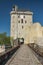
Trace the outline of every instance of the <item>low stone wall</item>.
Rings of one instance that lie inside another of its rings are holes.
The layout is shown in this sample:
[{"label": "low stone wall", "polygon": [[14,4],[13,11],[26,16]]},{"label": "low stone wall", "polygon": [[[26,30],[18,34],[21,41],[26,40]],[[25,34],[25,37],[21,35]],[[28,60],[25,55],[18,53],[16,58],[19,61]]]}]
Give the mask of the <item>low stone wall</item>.
[{"label": "low stone wall", "polygon": [[37,53],[42,56],[43,56],[43,46],[37,45],[39,44],[32,43],[28,45]]},{"label": "low stone wall", "polygon": [[5,64],[8,60],[9,59],[12,57],[13,53],[17,52],[15,51],[21,46],[15,46],[17,47],[13,47],[5,52],[1,54],[0,55],[0,63],[1,65],[5,65]]}]

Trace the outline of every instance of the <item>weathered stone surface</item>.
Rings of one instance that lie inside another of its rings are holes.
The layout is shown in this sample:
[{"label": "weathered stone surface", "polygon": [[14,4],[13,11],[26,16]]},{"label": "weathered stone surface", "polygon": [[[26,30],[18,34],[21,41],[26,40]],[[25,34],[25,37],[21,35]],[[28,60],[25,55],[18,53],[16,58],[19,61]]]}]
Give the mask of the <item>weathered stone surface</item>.
[{"label": "weathered stone surface", "polygon": [[20,48],[12,57],[7,63],[7,64],[4,65],[42,65],[36,57],[31,49],[26,45],[22,45]]},{"label": "weathered stone surface", "polygon": [[41,32],[43,32],[43,28],[39,22],[33,23],[33,12],[27,11],[20,10],[22,11],[16,10],[19,8],[17,7],[13,7],[13,9],[10,13],[11,17],[11,23],[10,32],[10,36],[13,37],[13,41],[14,40],[18,38],[24,38],[24,43],[27,44],[36,42],[37,38],[39,38],[43,37],[43,33]]}]

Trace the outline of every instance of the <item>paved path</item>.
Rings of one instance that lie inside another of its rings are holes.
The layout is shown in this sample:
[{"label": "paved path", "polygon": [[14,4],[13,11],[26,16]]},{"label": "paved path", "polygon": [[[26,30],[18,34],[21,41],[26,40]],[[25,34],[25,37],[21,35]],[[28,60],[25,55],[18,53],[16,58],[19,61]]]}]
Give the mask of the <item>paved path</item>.
[{"label": "paved path", "polygon": [[4,65],[42,65],[36,57],[31,49],[26,45],[22,45],[18,50],[7,63],[7,64]]}]

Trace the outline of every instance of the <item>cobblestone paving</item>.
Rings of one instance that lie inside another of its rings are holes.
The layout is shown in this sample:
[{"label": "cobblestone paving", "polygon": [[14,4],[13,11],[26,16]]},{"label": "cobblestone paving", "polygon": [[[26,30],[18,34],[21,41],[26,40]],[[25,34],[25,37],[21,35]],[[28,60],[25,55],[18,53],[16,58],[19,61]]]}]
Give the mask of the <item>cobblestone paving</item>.
[{"label": "cobblestone paving", "polygon": [[12,57],[9,62],[8,61],[6,65],[42,65],[36,57],[30,48],[26,45],[22,45],[16,53],[16,56],[15,53]]}]

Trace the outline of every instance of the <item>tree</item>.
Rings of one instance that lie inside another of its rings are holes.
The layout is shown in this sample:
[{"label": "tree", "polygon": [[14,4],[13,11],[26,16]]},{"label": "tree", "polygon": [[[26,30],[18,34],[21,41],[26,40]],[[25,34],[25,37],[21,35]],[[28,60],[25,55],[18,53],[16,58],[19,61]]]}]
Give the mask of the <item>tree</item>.
[{"label": "tree", "polygon": [[9,35],[8,37],[6,32],[2,33],[0,35],[0,44],[3,45],[1,44],[10,45],[10,37]]}]

